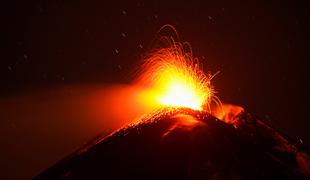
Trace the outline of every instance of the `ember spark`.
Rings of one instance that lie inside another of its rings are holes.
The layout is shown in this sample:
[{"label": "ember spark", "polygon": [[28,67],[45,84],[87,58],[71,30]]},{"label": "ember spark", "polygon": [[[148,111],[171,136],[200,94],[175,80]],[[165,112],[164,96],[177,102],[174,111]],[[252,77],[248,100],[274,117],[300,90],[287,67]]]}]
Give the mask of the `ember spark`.
[{"label": "ember spark", "polygon": [[[146,55],[142,67],[142,72],[139,79],[140,83],[146,84],[151,90],[152,98],[159,104],[163,106],[182,107],[186,107],[197,110],[202,110],[206,108],[209,110],[211,101],[219,102],[219,101],[214,94],[213,88],[210,82],[213,77],[211,74],[205,74],[202,70],[197,58],[194,58],[190,45],[187,43],[182,43],[174,38],[170,36],[160,36],[155,43],[156,48]],[[174,31],[178,40],[178,36],[174,28],[168,25],[163,27],[159,32],[160,32],[167,28]]]}]

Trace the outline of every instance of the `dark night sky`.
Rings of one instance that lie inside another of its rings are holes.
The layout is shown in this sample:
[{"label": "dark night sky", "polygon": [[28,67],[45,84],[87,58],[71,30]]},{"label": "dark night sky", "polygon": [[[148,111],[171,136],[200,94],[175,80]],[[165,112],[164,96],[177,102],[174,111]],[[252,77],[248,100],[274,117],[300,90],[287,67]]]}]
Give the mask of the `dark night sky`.
[{"label": "dark night sky", "polygon": [[[215,1],[189,2],[130,1],[126,2],[114,1],[74,1],[56,0],[54,1],[24,1],[3,5],[2,40],[6,44],[2,48],[0,67],[0,98],[1,142],[5,147],[1,147],[1,169],[4,170],[0,177],[21,179],[31,177],[43,170],[75,149],[95,135],[83,136],[82,132],[73,142],[64,140],[59,144],[49,141],[59,137],[58,133],[60,126],[49,127],[49,137],[42,136],[40,141],[33,140],[38,134],[31,134],[33,123],[30,116],[40,113],[49,113],[45,111],[39,112],[34,108],[25,109],[29,100],[18,98],[24,95],[34,93],[37,101],[52,108],[51,113],[58,113],[57,108],[63,101],[52,100],[53,105],[49,104],[53,98],[53,93],[49,93],[49,89],[77,84],[117,84],[128,83],[133,79],[129,74],[147,50],[158,29],[165,24],[171,24],[176,28],[182,40],[186,40],[191,44],[195,56],[199,58],[204,65],[204,70],[212,72],[222,71],[213,79],[213,84],[218,92],[217,96],[224,102],[239,105],[260,117],[267,119],[276,128],[295,139],[310,145],[309,124],[309,66],[310,57],[309,40],[309,8],[306,3],[292,1],[288,2],[279,1],[275,2],[221,2]],[[28,147],[39,142],[42,147],[46,144],[53,144],[54,148],[37,149]],[[26,124],[22,118],[12,118],[12,114],[26,114],[30,117]],[[61,98],[68,99],[65,94],[60,94]],[[46,130],[44,125],[42,132]]]}]

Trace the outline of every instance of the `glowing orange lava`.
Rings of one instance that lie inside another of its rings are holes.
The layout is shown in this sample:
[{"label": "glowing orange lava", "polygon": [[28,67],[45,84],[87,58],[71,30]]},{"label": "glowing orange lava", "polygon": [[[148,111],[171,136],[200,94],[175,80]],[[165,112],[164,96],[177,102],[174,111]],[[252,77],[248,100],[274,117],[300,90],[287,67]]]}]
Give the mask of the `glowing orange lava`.
[{"label": "glowing orange lava", "polygon": [[235,124],[237,119],[236,116],[240,114],[240,113],[244,111],[244,109],[242,107],[234,105],[228,104],[221,104],[221,106],[214,109],[213,108],[212,115],[213,115],[219,119],[227,123],[234,124]]},{"label": "glowing orange lava", "polygon": [[[187,107],[192,109],[201,110],[204,103],[208,101],[211,97],[211,91],[206,84],[200,84],[199,80],[197,80],[195,75],[192,71],[191,66],[187,67],[186,64],[181,64],[177,62],[172,62],[175,60],[171,60],[171,64],[166,65],[157,75],[159,77],[156,82],[158,90],[158,100],[161,104],[169,106]],[[205,81],[201,83],[206,83]]]},{"label": "glowing orange lava", "polygon": [[161,36],[156,44],[161,44],[161,47],[157,48],[146,56],[142,69],[140,80],[150,88],[152,92],[152,98],[157,103],[162,106],[185,107],[197,110],[201,110],[210,105],[211,100],[215,97],[213,89],[210,82],[213,76],[204,74],[200,67],[198,60],[193,57],[191,49],[188,43],[183,43],[177,42],[171,37]]}]

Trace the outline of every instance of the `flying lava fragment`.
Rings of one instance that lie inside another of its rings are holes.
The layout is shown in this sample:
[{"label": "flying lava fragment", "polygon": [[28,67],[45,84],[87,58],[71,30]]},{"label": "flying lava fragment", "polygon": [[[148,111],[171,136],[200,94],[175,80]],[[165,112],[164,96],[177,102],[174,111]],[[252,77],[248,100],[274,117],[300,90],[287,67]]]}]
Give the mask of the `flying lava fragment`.
[{"label": "flying lava fragment", "polygon": [[[108,136],[99,136],[69,156],[35,177],[35,179],[146,179],[289,179],[310,179],[310,161],[309,150],[304,146],[287,137],[270,126],[263,120],[248,112],[242,107],[231,105],[223,105],[215,95],[211,82],[214,75],[204,74],[198,61],[193,56],[190,46],[186,43],[182,43],[169,36],[160,36],[156,41],[153,50],[145,56],[138,78],[134,83],[145,88],[147,93],[143,92],[145,104],[154,104],[156,108],[153,112],[146,114],[130,124],[117,130]],[[170,25],[164,27],[175,31]],[[218,106],[211,107],[212,101]]]},{"label": "flying lava fragment", "polygon": [[[198,59],[194,58],[189,44],[177,41],[171,36],[160,36],[154,43],[159,48],[155,48],[145,56],[141,69],[140,75],[138,79],[138,83],[148,86],[152,92],[152,100],[159,105],[173,107],[185,107],[197,110],[201,110],[207,107],[210,111],[210,104],[212,100],[219,103],[219,99],[214,96],[214,91],[210,81],[214,77],[210,74],[205,74],[202,70]],[[176,31],[172,26],[166,25],[159,32],[166,28],[172,30],[179,39]]]}]

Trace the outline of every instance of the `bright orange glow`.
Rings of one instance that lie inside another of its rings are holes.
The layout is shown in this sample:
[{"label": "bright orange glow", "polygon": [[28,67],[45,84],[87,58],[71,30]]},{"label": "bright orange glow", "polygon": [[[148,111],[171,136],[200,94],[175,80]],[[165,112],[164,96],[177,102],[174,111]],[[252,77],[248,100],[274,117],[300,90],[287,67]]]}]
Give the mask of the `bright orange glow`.
[{"label": "bright orange glow", "polygon": [[242,107],[234,105],[228,104],[223,104],[220,106],[215,108],[212,112],[213,115],[219,119],[227,123],[234,124],[236,123],[236,119],[235,117],[244,110]]},{"label": "bright orange glow", "polygon": [[163,138],[170,134],[171,132],[177,128],[179,128],[186,131],[190,131],[191,130],[195,127],[204,123],[198,120],[194,117],[190,115],[179,114],[177,115],[176,115],[172,118],[176,120],[174,124],[162,135]]},{"label": "bright orange glow", "polygon": [[204,74],[200,67],[198,60],[193,57],[192,52],[188,43],[183,43],[176,42],[171,37],[161,36],[156,44],[166,45],[163,47],[158,48],[146,56],[144,63],[142,66],[142,72],[139,80],[152,91],[152,97],[150,97],[154,102],[162,106],[185,107],[197,110],[201,110],[207,107],[209,108],[210,103],[214,96],[213,90],[210,81],[213,76]]},{"label": "bright orange glow", "polygon": [[183,67],[175,64],[170,67],[166,67],[166,69],[157,76],[161,76],[160,77],[157,83],[157,88],[159,88],[158,95],[158,99],[159,103],[167,106],[186,107],[191,108],[197,110],[202,110],[202,105],[210,99],[210,90],[206,88],[200,86],[195,78],[186,72],[187,67]]}]

